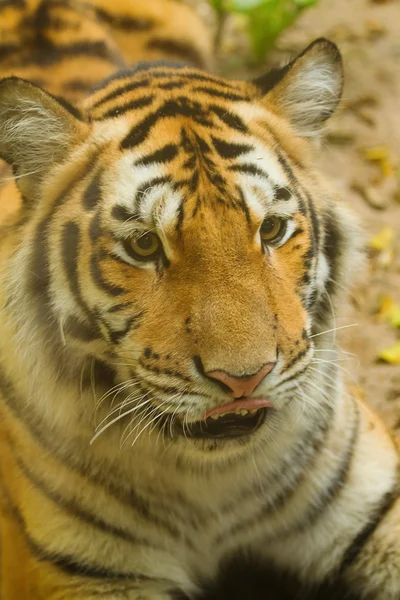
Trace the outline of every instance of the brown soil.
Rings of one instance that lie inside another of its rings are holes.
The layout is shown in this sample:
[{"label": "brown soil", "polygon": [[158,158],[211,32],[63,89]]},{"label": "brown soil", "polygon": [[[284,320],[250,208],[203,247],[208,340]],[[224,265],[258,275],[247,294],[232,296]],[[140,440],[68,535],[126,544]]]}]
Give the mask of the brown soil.
[{"label": "brown soil", "polygon": [[[399,337],[400,329],[396,331],[376,315],[382,295],[389,295],[400,305],[400,4],[396,0],[376,2],[369,0],[321,0],[319,6],[304,13],[294,28],[279,39],[279,45],[289,44],[301,48],[314,37],[327,36],[338,44],[343,54],[345,69],[345,85],[342,109],[332,123],[330,140],[324,145],[320,161],[322,169],[333,181],[341,196],[360,216],[369,239],[385,226],[393,227],[395,234],[393,252],[370,257],[368,268],[362,283],[352,292],[350,308],[337,314],[337,327],[354,322],[359,325],[340,332],[342,347],[357,356],[342,363],[348,374],[346,379],[358,383],[358,390],[372,406],[378,410],[388,424],[400,431],[400,365],[390,365],[377,360],[378,351],[394,344]],[[385,146],[394,172],[390,177],[383,177],[382,169],[375,163],[365,160],[362,149]],[[381,208],[375,208],[366,201],[365,195],[370,196]]]},{"label": "brown soil", "polygon": [[[321,0],[317,6],[304,12],[293,27],[281,36],[266,62],[278,64],[302,49],[315,38],[325,36],[336,42],[342,51],[345,67],[345,86],[341,112],[331,121],[329,134],[325,138],[320,157],[321,168],[333,182],[342,199],[351,205],[361,218],[368,240],[386,225],[394,229],[394,240],[392,250],[369,256],[367,271],[350,297],[350,305],[339,310],[335,320],[338,328],[355,322],[359,325],[338,332],[342,348],[357,356],[345,357],[341,364],[347,372],[345,376],[353,392],[362,396],[377,410],[388,424],[400,431],[400,365],[391,365],[378,360],[378,351],[394,344],[400,337],[400,329],[395,330],[377,316],[381,297],[388,294],[400,305],[400,3],[396,0]],[[218,70],[232,77],[254,74],[254,69],[248,66],[247,44],[245,40],[241,21],[235,20],[227,23]],[[386,177],[377,162],[365,160],[363,150],[383,145],[387,153],[386,169],[393,168],[393,174],[386,172]],[[196,4],[199,10],[206,18],[210,18],[210,10],[204,1],[188,0]]]}]

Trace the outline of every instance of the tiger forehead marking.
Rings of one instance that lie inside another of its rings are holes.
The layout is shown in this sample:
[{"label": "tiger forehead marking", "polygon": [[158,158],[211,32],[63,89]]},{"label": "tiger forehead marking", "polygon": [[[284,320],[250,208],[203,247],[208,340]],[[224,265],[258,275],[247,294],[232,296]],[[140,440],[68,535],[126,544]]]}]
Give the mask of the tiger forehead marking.
[{"label": "tiger forehead marking", "polygon": [[[176,205],[178,194],[184,197],[196,196],[196,202],[191,214],[195,215],[203,201],[227,203],[247,211],[249,206],[262,219],[275,193],[274,188],[285,186],[287,177],[266,143],[262,144],[255,136],[249,137],[249,128],[256,117],[266,119],[266,111],[256,110],[244,101],[228,109],[205,100],[203,104],[181,95],[194,93],[191,78],[201,74],[183,69],[181,79],[174,85],[173,77],[168,87],[170,98],[165,99],[165,92],[152,95],[154,113],[142,119],[137,108],[140,99],[133,100],[108,110],[105,114],[106,119],[114,115],[108,129],[114,130],[114,118],[125,116],[127,128],[130,113],[130,133],[121,140],[125,155],[116,167],[116,197],[128,213],[146,218],[151,223],[151,210],[157,198],[163,197],[162,204],[170,219],[178,209]],[[151,89],[152,73],[150,69],[150,78],[127,81],[123,87],[117,87],[117,91],[125,89],[128,93]],[[107,105],[109,97],[115,101],[115,92],[107,92],[104,97]],[[151,150],[161,137],[165,141],[158,150]],[[104,100],[96,100],[94,107],[102,105]],[[246,188],[246,198],[242,188]],[[240,111],[246,119],[239,116]]]}]

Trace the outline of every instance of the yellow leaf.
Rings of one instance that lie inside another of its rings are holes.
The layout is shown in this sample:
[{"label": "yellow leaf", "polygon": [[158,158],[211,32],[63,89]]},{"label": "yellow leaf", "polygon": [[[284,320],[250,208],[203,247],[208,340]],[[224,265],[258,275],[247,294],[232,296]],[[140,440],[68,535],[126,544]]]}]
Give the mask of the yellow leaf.
[{"label": "yellow leaf", "polygon": [[392,327],[400,327],[400,306],[396,305],[393,309],[390,315],[389,319],[389,323],[390,323]]},{"label": "yellow leaf", "polygon": [[394,170],[392,162],[390,158],[389,149],[385,146],[377,146],[369,148],[363,150],[363,155],[366,160],[373,162],[377,162],[382,172],[383,177],[387,178],[393,176]]},{"label": "yellow leaf", "polygon": [[370,247],[378,251],[388,250],[392,243],[393,242],[395,233],[393,228],[388,226],[384,226],[370,241]]},{"label": "yellow leaf", "polygon": [[385,178],[389,178],[393,176],[394,174],[394,169],[392,163],[387,159],[383,159],[380,161],[380,165],[382,172],[382,173]]},{"label": "yellow leaf", "polygon": [[379,352],[378,357],[382,360],[391,364],[400,364],[400,340],[394,344],[394,345]]},{"label": "yellow leaf", "polygon": [[388,160],[389,156],[388,148],[385,146],[375,146],[377,147],[368,148],[363,150],[363,154],[366,159],[371,161],[375,161]]},{"label": "yellow leaf", "polygon": [[379,320],[386,320],[393,327],[400,327],[400,305],[396,304],[392,297],[388,296],[382,296],[380,300],[380,304],[378,314]]}]

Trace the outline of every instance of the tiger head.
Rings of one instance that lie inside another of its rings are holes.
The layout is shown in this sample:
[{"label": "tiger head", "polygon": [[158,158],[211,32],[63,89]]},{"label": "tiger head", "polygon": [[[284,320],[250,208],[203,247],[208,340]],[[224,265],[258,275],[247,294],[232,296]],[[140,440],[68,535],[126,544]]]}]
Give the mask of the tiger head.
[{"label": "tiger head", "polygon": [[[62,377],[79,380],[79,372],[89,357],[96,361],[100,384],[97,399],[109,388],[101,389],[101,373],[112,373],[110,391],[101,404],[104,418],[98,433],[121,426],[133,442],[144,429],[170,437],[172,443],[204,449],[241,447],[265,437],[303,403],[301,398],[313,381],[316,334],[331,327],[337,280],[342,286],[355,251],[356,228],[349,213],[334,201],[315,167],[315,151],[312,141],[339,102],[342,88],[342,63],[335,44],[318,39],[292,62],[250,82],[229,81],[177,64],[150,64],[119,72],[106,81],[76,109],[22,79],[12,78],[0,82],[0,155],[13,166],[23,201],[22,215],[12,233],[16,242],[9,260],[8,294],[26,301],[48,361]],[[304,411],[317,410],[311,402]]]}]

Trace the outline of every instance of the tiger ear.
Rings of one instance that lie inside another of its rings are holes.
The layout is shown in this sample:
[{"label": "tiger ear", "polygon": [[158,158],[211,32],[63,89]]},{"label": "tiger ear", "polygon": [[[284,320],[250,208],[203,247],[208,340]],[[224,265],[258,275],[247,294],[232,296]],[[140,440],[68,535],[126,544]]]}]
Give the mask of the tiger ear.
[{"label": "tiger ear", "polygon": [[263,94],[265,102],[272,111],[287,119],[300,136],[313,136],[320,130],[324,122],[333,114],[340,100],[343,86],[343,69],[341,55],[336,45],[325,38],[320,38],[307,47],[302,53],[287,65],[279,69],[275,69],[253,81],[257,89]]},{"label": "tiger ear", "polygon": [[62,162],[68,151],[77,140],[82,139],[87,131],[88,126],[80,118],[79,112],[67,103],[52,96],[40,88],[22,79],[15,77],[0,80],[0,157],[13,166],[17,184],[22,194],[29,199],[37,195],[38,186],[46,174],[54,165]]}]

